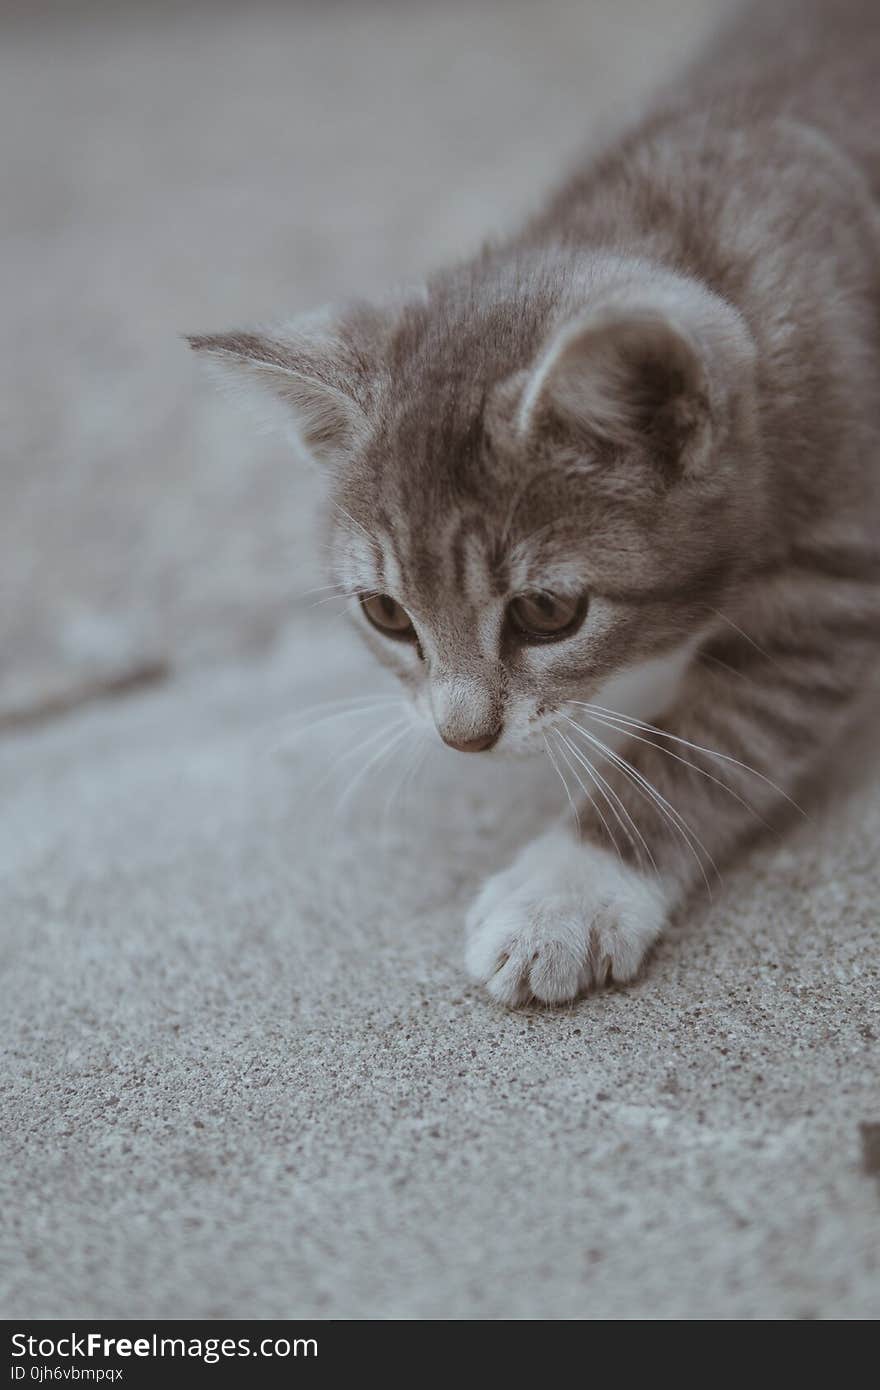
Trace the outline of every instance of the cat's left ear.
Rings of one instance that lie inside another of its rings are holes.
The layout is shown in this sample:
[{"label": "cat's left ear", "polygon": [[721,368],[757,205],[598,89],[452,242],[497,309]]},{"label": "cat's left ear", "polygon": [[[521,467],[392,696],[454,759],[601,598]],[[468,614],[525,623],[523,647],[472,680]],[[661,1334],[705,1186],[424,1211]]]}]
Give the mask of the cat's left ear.
[{"label": "cat's left ear", "polygon": [[714,445],[726,431],[740,385],[739,375],[750,368],[751,353],[746,336],[725,306],[699,305],[701,313],[676,314],[660,304],[632,301],[601,306],[564,325],[551,340],[533,370],[521,396],[518,411],[518,432],[525,434],[553,422],[562,431],[622,456],[636,451],[670,476],[696,475],[707,466]]},{"label": "cat's left ear", "polygon": [[187,341],[196,352],[205,355],[223,385],[250,398],[250,403],[270,425],[278,424],[292,434],[310,456],[329,465],[347,456],[367,434],[371,384],[366,357],[322,314],[269,330],[188,336]]}]

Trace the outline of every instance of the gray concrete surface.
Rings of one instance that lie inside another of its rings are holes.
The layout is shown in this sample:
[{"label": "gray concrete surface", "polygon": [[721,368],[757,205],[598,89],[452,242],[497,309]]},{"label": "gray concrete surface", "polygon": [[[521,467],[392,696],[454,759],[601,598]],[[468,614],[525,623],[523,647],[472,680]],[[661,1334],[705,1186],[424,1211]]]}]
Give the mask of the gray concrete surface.
[{"label": "gray concrete surface", "polygon": [[[0,528],[3,611],[0,750],[0,1030],[0,1314],[18,1317],[182,1317],[791,1318],[876,1316],[880,1309],[880,1191],[859,1126],[880,1121],[879,760],[870,720],[829,779],[812,821],[730,870],[714,903],[696,903],[661,945],[645,980],[554,1014],[498,1012],[462,977],[461,912],[476,886],[560,800],[546,768],[475,769],[440,750],[395,800],[396,766],[367,778],[341,806],[357,757],[324,776],[352,739],[344,723],[295,724],[297,711],[383,683],[329,607],[310,608],[309,484],[271,445],[251,439],[228,408],[196,393],[175,329],[214,326],[381,283],[460,250],[530,203],[610,101],[633,101],[709,19],[697,3],[404,6],[372,0],[363,6],[120,9],[38,24],[27,6],[3,33],[1,96],[29,114],[10,160],[18,196],[4,200],[13,273],[2,324],[12,346]],[[101,687],[154,661],[166,676],[157,686],[102,701]]]}]

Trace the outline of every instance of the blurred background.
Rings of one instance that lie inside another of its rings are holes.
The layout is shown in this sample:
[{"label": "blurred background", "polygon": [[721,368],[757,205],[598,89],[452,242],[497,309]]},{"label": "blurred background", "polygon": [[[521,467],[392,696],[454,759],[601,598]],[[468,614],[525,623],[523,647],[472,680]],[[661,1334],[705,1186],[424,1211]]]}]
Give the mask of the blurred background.
[{"label": "blurred background", "polygon": [[266,644],[295,608],[296,594],[315,582],[310,551],[311,483],[296,461],[266,442],[200,384],[179,335],[283,316],[352,294],[372,295],[471,250],[530,210],[583,147],[604,138],[716,19],[724,0],[383,0],[117,1],[9,0],[2,10],[0,89],[3,278],[0,490],[0,722],[63,708],[103,689]]}]

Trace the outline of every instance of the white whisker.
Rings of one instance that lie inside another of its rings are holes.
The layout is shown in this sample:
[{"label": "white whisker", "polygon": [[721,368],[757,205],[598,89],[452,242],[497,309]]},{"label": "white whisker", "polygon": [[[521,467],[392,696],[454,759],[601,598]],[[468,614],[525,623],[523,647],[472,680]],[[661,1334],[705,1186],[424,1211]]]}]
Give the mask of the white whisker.
[{"label": "white whisker", "polygon": [[709,663],[731,674],[741,681],[748,685],[753,685],[754,683],[748,675],[732,666],[728,663],[710,653],[703,651],[696,653],[696,659],[702,663]]},{"label": "white whisker", "polygon": [[[588,801],[598,815],[611,843],[614,847],[619,859],[623,862],[619,847],[615,838],[601,809],[579,775],[577,768],[572,763],[567,750],[570,746],[559,730],[554,728],[553,732],[555,733],[560,746],[560,753],[582,790]],[[594,770],[590,764],[590,768],[584,767],[594,785],[597,785],[593,774]]]},{"label": "white whisker", "polygon": [[621,724],[655,734],[670,741],[711,757],[717,758],[757,777],[788,802],[802,815],[806,817],[807,813],[781,788],[768,777],[753,767],[725,753],[696,744],[679,736],[674,735],[645,721],[622,715],[615,711],[589,702],[571,701],[569,703],[615,719]]},{"label": "white whisker", "polygon": [[320,700],[300,710],[295,710],[290,713],[280,717],[279,721],[285,719],[298,719],[319,711],[330,710],[343,706],[360,705],[368,702],[373,703],[381,701],[399,701],[403,698],[398,694],[387,692],[375,692],[371,694],[337,698],[330,700]]},{"label": "white whisker", "polygon": [[306,607],[310,610],[334,601],[350,601],[354,599],[365,599],[378,597],[378,591],[372,590],[360,590],[356,591],[346,588],[317,600]]},{"label": "white whisker", "polygon": [[548,758],[563,786],[574,817],[579,835],[580,835],[581,827],[580,817],[577,808],[566,779],[559,766],[551,750],[545,733],[541,733]]},{"label": "white whisker", "polygon": [[606,801],[635,853],[640,856],[633,836],[621,816],[621,811],[640,842],[655,871],[658,872],[653,856],[644,838],[621,799],[609,782],[599,771],[561,732],[557,731],[572,754],[598,782]]},{"label": "white whisker", "polygon": [[317,794],[327,783],[331,781],[339,768],[353,757],[371,748],[391,731],[398,729],[405,720],[401,714],[398,718],[385,723],[378,730],[374,730],[368,737],[347,748],[331,765],[313,789],[313,796]]},{"label": "white whisker", "polygon": [[674,806],[627,760],[611,749],[602,741],[574,721],[563,715],[564,719],[594,746],[600,754],[615,765],[649,797],[673,827],[682,837],[698,864],[710,899],[713,895],[704,865],[694,845],[699,845],[720,881],[721,875],[712,856]]},{"label": "white whisker", "polygon": [[336,804],[335,813],[339,814],[345,804],[349,802],[355,790],[364,780],[369,772],[403,741],[413,730],[409,718],[405,718],[403,729],[399,724],[395,727],[396,731],[391,733],[387,741],[361,768],[351,780]]},{"label": "white whisker", "polygon": [[330,709],[320,717],[312,718],[313,710],[325,708],[321,705],[312,707],[308,710],[281,717],[269,723],[262,732],[267,733],[275,729],[283,741],[289,737],[292,741],[306,733],[310,733],[338,720],[369,715],[390,705],[401,705],[400,696],[383,696],[370,698],[363,697],[356,702],[347,703],[345,708]]},{"label": "white whisker", "polygon": [[[404,794],[416,772],[423,762],[428,751],[427,747],[417,741],[412,750],[412,755],[409,759],[404,761],[403,772],[393,784],[385,803],[382,818],[382,832],[387,844],[387,833],[391,812],[395,803],[402,804]],[[411,731],[414,736],[419,732],[414,726]]]},{"label": "white whisker", "polygon": [[310,610],[334,601],[346,601],[351,599],[355,596],[349,590],[348,589],[338,590],[307,605]]},{"label": "white whisker", "polygon": [[710,605],[706,605],[707,609],[724,622],[763,657],[774,665],[779,666],[778,662],[748,634],[729,617],[716,608]]},{"label": "white whisker", "polygon": [[326,592],[332,589],[337,592],[345,592],[346,586],[340,582],[335,581],[328,583],[314,586],[299,593],[293,596],[294,600],[298,602],[314,595],[314,594]]},{"label": "white whisker", "polygon": [[358,521],[343,507],[336,500],[331,499],[331,505],[335,507],[342,515],[364,535],[370,543],[371,547],[375,548],[375,543],[374,539],[363,525]]},{"label": "white whisker", "polygon": [[753,806],[726,783],[692,761],[679,755],[652,739],[647,738],[622,725],[610,716],[597,714],[588,706],[583,706],[589,716],[605,727],[619,733],[624,732],[630,738],[654,748],[676,761],[698,773],[726,792],[756,818],[769,832],[773,830],[768,823]]}]

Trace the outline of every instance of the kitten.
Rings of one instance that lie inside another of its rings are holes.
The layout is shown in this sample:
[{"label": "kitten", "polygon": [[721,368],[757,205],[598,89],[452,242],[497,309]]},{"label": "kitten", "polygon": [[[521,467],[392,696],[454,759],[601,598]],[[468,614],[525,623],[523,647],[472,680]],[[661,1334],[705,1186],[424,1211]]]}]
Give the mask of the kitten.
[{"label": "kitten", "polygon": [[870,0],[804,1],[751,10],[635,130],[583,168],[523,231],[394,304],[353,306],[275,329],[192,338],[192,345],[281,400],[305,449],[326,467],[330,481],[331,576],[350,593],[356,621],[380,660],[399,674],[416,710],[451,748],[495,757],[519,750],[549,754],[578,812],[548,830],[484,886],[467,916],[467,969],[498,1001],[562,1003],[595,984],[634,977],[670,913],[757,829],[778,826],[842,731],[878,649],[880,378],[878,192],[880,188],[880,24]]}]

